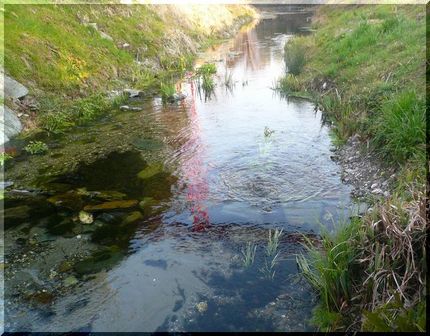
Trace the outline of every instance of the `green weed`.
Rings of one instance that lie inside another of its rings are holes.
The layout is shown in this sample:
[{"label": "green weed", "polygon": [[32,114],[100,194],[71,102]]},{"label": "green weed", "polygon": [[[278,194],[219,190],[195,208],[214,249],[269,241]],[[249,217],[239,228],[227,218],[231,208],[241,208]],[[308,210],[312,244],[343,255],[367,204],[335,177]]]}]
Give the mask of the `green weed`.
[{"label": "green weed", "polygon": [[10,160],[13,157],[9,154],[4,152],[1,152],[0,155],[0,166],[2,166],[3,167],[6,161]]},{"label": "green weed", "polygon": [[24,148],[25,151],[33,155],[46,153],[48,150],[48,146],[44,143],[40,141],[30,141]]}]

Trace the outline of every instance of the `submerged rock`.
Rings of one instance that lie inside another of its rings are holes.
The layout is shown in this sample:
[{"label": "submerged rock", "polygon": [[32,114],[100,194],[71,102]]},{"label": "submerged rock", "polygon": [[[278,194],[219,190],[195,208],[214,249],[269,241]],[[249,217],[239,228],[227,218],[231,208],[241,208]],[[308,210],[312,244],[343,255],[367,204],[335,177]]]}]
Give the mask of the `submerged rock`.
[{"label": "submerged rock", "polygon": [[23,205],[15,207],[4,209],[4,219],[5,225],[9,226],[19,224],[26,220],[27,219],[29,219],[30,215],[31,207],[27,205]]},{"label": "submerged rock", "polygon": [[79,211],[82,208],[83,202],[80,195],[76,192],[72,191],[66,193],[53,196],[49,198],[48,197],[48,201],[58,207],[67,209],[75,211]]},{"label": "submerged rock", "polygon": [[124,193],[123,193],[116,191],[96,191],[98,192],[94,192],[94,197],[104,200],[111,201],[116,200],[120,200],[124,199],[127,195]]},{"label": "submerged rock", "polygon": [[163,164],[161,163],[157,163],[155,164],[150,165],[138,173],[138,177],[141,179],[147,179],[163,171]]},{"label": "submerged rock", "polygon": [[176,177],[166,172],[161,172],[151,177],[144,180],[144,196],[151,197],[155,199],[160,200],[166,199],[170,197],[172,193],[171,190],[171,186],[177,181]]},{"label": "submerged rock", "polygon": [[70,277],[65,278],[64,282],[64,286],[68,287],[71,286],[72,286],[78,283],[79,282],[77,278],[73,276],[68,276]]},{"label": "submerged rock", "polygon": [[51,304],[54,299],[54,295],[50,293],[45,291],[40,291],[42,292],[37,292],[29,296],[29,300],[40,304]]},{"label": "submerged rock", "polygon": [[208,309],[208,305],[207,302],[203,301],[196,304],[196,306],[197,310],[201,313],[203,313]]},{"label": "submerged rock", "polygon": [[123,93],[127,94],[129,98],[142,97],[144,96],[144,92],[139,90],[131,89],[125,89],[124,88]]},{"label": "submerged rock", "polygon": [[53,222],[48,224],[47,228],[49,233],[56,235],[62,235],[66,237],[72,237],[73,235],[73,230],[75,226],[75,224],[70,218],[66,218],[59,222]]},{"label": "submerged rock", "polygon": [[133,142],[133,145],[137,148],[143,150],[157,150],[162,148],[163,147],[163,143],[160,141],[154,139],[148,138],[141,138],[143,139],[138,139]]},{"label": "submerged rock", "polygon": [[59,272],[64,273],[70,271],[73,267],[72,263],[71,263],[68,261],[64,261],[59,265],[58,270]]},{"label": "submerged rock", "polygon": [[112,201],[99,204],[95,205],[88,205],[83,208],[85,209],[83,210],[92,212],[101,211],[113,210],[130,208],[134,207],[138,204],[138,200],[120,200],[116,201]]},{"label": "submerged rock", "polygon": [[110,248],[104,249],[96,252],[90,257],[78,262],[74,265],[74,269],[78,275],[92,274],[97,273],[105,269],[109,269],[110,268],[122,259],[123,255],[116,246]]},{"label": "submerged rock", "polygon": [[135,106],[122,105],[119,109],[125,111],[136,111],[134,112],[142,111],[144,108],[143,107]]},{"label": "submerged rock", "polygon": [[132,224],[144,218],[141,212],[139,211],[134,211],[131,213],[123,220],[122,225],[127,225]]}]

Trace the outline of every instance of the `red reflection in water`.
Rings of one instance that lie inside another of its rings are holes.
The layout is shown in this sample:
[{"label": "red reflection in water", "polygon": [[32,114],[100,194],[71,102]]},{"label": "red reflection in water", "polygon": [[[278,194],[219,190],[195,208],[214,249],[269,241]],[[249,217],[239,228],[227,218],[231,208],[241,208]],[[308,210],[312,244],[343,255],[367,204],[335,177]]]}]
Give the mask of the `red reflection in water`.
[{"label": "red reflection in water", "polygon": [[190,130],[190,140],[185,144],[184,149],[193,153],[183,164],[183,170],[185,178],[188,182],[187,199],[190,204],[190,208],[193,218],[193,231],[204,231],[210,223],[209,216],[206,207],[202,204],[207,197],[208,191],[208,186],[206,178],[206,170],[202,157],[202,148],[200,140],[200,127],[196,107],[196,92],[194,82],[191,81],[191,105],[189,110]]}]

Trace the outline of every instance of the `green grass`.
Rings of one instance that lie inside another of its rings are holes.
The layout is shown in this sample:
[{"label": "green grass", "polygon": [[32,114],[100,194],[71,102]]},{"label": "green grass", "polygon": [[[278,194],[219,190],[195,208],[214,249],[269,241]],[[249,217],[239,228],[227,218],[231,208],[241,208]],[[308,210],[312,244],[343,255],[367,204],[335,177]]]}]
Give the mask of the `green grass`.
[{"label": "green grass", "polygon": [[392,5],[334,6],[326,5],[319,8],[314,21],[315,34],[295,39],[286,46],[286,52],[296,42],[301,44],[306,53],[306,61],[301,70],[294,75],[289,73],[277,83],[277,89],[288,95],[298,92],[310,93],[316,104],[324,110],[324,117],[332,122],[331,135],[339,147],[351,136],[358,133],[364,141],[369,141],[371,151],[378,153],[385,165],[397,168],[397,177],[392,189],[392,196],[385,200],[373,200],[374,211],[343,225],[332,235],[322,234],[322,247],[307,242],[307,254],[297,257],[302,273],[320,296],[320,303],[314,312],[312,321],[322,331],[422,331],[425,327],[426,260],[425,255],[426,224],[425,189],[427,170],[426,152],[425,57],[426,40],[425,7],[420,5]]},{"label": "green grass", "polygon": [[306,62],[306,48],[304,44],[300,40],[300,38],[294,38],[286,43],[285,48],[285,61],[287,69],[287,72],[295,76],[301,73]]},{"label": "green grass", "polygon": [[[158,93],[162,83],[181,76],[187,70],[192,68],[196,50],[207,41],[214,39],[230,25],[244,15],[250,18],[256,13],[247,6],[235,5],[230,6],[216,5],[212,12],[196,7],[195,12],[181,12],[184,8],[170,6],[95,4],[64,5],[46,4],[36,5],[6,4],[4,14],[4,66],[7,73],[30,89],[30,94],[42,102],[38,120],[39,126],[51,132],[61,132],[75,125],[85,123],[98,117],[111,106],[100,95],[109,90],[120,90],[130,86],[142,90],[149,96]],[[207,18],[223,16],[228,15],[231,22],[215,20],[209,26],[201,25]],[[100,31],[106,34],[112,39],[102,38]],[[52,104],[45,102],[53,98]],[[213,69],[208,65],[206,71]],[[100,108],[94,105],[100,103]]]},{"label": "green grass", "polygon": [[120,105],[126,101],[126,97],[123,95],[118,96],[114,99],[110,99],[102,94],[98,93],[82,98],[78,98],[74,100],[67,101],[55,95],[46,95],[40,99],[40,104],[39,125],[40,127],[50,133],[56,134],[65,132],[68,129],[74,126],[83,125],[99,117],[108,111],[118,107]]},{"label": "green grass", "polygon": [[425,152],[426,134],[426,115],[425,102],[423,97],[418,97],[414,91],[404,91],[390,99],[388,99],[381,104],[381,112],[376,121],[373,132],[375,134],[374,141],[378,148],[380,148],[389,159],[400,162],[404,162],[413,157],[423,156]]},{"label": "green grass", "polygon": [[[424,117],[425,77],[425,6],[415,5],[332,6],[327,5],[319,9],[318,18],[314,24],[317,33],[309,36],[294,38],[285,45],[285,58],[290,74],[281,79],[277,88],[287,94],[298,92],[313,92],[316,100],[324,109],[334,123],[337,135],[341,139],[346,139],[357,132],[365,138],[372,140],[373,148],[392,161],[403,163],[412,157],[424,158],[425,146],[425,121]],[[332,83],[326,91],[321,91],[322,82]]]}]

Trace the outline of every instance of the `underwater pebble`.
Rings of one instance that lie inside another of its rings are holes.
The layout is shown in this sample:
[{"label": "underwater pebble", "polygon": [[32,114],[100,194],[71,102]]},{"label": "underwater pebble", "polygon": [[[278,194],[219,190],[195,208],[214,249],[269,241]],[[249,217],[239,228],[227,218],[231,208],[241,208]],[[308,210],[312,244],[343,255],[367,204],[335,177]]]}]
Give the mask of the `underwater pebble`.
[{"label": "underwater pebble", "polygon": [[206,311],[208,307],[207,302],[203,301],[196,304],[197,311],[198,310],[201,314],[202,313]]}]

